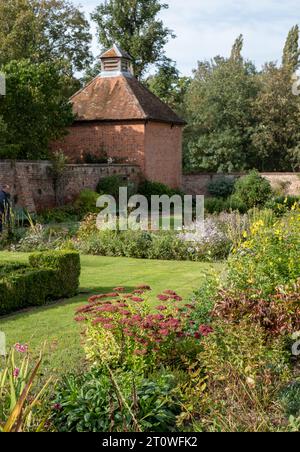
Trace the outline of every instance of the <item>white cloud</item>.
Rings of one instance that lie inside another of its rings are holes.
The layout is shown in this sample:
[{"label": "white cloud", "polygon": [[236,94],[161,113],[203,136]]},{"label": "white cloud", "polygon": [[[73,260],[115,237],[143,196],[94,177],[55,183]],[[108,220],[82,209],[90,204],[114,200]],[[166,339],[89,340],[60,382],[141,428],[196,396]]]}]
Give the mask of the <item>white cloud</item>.
[{"label": "white cloud", "polygon": [[[176,60],[181,71],[185,74],[189,74],[196,65],[198,60],[209,59],[217,54],[228,55],[235,38],[242,33],[245,40],[244,56],[255,62],[259,66],[268,61],[280,60],[285,39],[289,29],[299,21],[299,0],[170,0],[166,0],[170,8],[162,13],[163,22],[176,33],[177,38],[169,43],[166,48],[169,57]],[[82,5],[87,14],[91,13],[100,0],[81,0]],[[92,47],[95,54],[100,53],[95,39]]]}]

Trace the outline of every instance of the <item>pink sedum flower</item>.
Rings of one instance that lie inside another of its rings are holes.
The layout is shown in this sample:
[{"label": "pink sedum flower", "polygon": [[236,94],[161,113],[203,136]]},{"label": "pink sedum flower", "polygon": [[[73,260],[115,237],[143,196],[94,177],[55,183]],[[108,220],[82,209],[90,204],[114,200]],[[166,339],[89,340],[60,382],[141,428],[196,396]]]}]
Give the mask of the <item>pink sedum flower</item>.
[{"label": "pink sedum flower", "polygon": [[133,302],[140,303],[144,302],[145,301],[141,298],[137,297],[132,297],[131,299]]},{"label": "pink sedum flower", "polygon": [[169,330],[165,329],[161,329],[163,330],[159,330],[159,334],[162,336],[167,337],[169,334]]},{"label": "pink sedum flower", "polygon": [[167,295],[161,294],[157,296],[157,299],[160,301],[167,301],[169,300],[169,296]]},{"label": "pink sedum flower", "polygon": [[199,328],[199,332],[202,336],[206,337],[213,333],[214,332],[213,328],[207,325],[201,325]]}]

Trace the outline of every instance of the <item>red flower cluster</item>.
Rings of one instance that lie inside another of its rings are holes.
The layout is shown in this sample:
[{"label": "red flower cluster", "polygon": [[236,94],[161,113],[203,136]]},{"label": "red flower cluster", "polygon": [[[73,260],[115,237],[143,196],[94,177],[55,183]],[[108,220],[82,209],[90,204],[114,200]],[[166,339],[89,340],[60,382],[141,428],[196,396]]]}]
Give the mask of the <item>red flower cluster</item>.
[{"label": "red flower cluster", "polygon": [[171,290],[167,290],[162,293],[164,294],[160,294],[156,297],[161,301],[174,301],[181,302],[183,299],[175,292]]},{"label": "red flower cluster", "polygon": [[208,336],[214,332],[213,328],[207,325],[201,325],[199,328],[199,332],[201,336],[207,337]]},{"label": "red flower cluster", "polygon": [[[191,311],[194,305],[187,305],[183,308],[175,304],[183,300],[176,292],[168,290],[157,296],[159,300],[172,303],[156,306],[157,313],[153,312],[143,298],[136,295],[144,295],[146,291],[152,290],[147,285],[138,287],[130,294],[121,293],[125,288],[117,288],[115,293],[98,295],[89,298],[89,304],[79,308],[75,320],[80,321],[86,321],[95,328],[101,328],[112,331],[115,337],[119,342],[123,349],[131,350],[131,353],[142,356],[147,355],[152,352],[156,353],[160,351],[167,352],[168,347],[173,347],[174,341],[184,337],[195,337],[190,331]],[[207,330],[203,330],[201,334],[203,335],[207,334]]]}]

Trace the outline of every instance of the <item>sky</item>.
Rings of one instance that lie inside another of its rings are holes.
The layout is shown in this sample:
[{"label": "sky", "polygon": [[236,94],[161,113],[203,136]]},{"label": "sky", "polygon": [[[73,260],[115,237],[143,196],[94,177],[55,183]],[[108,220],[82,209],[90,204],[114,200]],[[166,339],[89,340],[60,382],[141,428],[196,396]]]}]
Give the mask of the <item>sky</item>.
[{"label": "sky", "polygon": [[[233,43],[238,35],[244,34],[244,56],[254,62],[259,69],[267,61],[280,61],[285,40],[289,29],[296,24],[300,24],[300,5],[299,0],[163,0],[169,5],[169,9],[164,11],[161,16],[166,26],[174,31],[177,37],[166,46],[166,52],[167,56],[177,62],[178,67],[183,75],[190,75],[197,65],[197,61],[209,59],[217,55],[228,56]],[[79,0],[88,17],[101,0]],[[94,36],[92,49],[96,57],[101,50],[97,44],[95,25],[91,25]]]}]

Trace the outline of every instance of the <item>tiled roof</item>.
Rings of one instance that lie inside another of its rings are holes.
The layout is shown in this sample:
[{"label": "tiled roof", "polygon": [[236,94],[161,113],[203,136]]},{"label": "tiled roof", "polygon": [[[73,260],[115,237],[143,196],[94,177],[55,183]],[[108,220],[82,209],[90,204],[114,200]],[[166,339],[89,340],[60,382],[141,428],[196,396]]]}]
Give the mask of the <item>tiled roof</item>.
[{"label": "tiled roof", "polygon": [[132,59],[130,55],[115,44],[114,45],[111,49],[110,49],[104,52],[100,57],[101,59],[104,58],[110,58],[121,57],[126,58],[131,60]]},{"label": "tiled roof", "polygon": [[170,107],[161,101],[138,81],[133,77],[127,77],[122,75],[111,77],[104,77],[98,76],[89,84],[71,98],[74,113],[77,121],[113,121],[136,120],[150,120],[184,125],[185,121],[180,118]]}]

